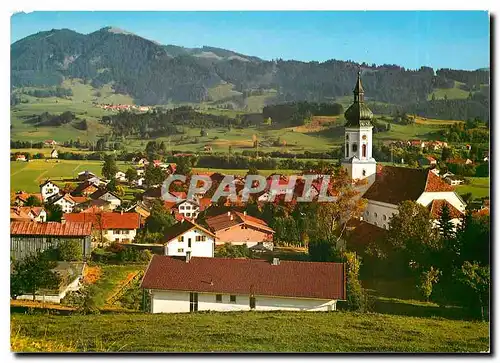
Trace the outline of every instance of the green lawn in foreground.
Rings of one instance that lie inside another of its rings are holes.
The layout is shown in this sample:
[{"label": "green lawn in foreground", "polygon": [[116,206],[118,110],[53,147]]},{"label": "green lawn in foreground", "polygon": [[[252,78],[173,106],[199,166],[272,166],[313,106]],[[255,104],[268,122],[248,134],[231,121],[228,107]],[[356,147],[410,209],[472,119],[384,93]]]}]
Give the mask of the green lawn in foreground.
[{"label": "green lawn in foreground", "polygon": [[11,317],[12,330],[16,336],[28,340],[42,340],[53,347],[62,344],[78,351],[87,351],[218,352],[405,352],[483,352],[489,350],[489,331],[487,323],[429,318],[416,318],[370,313],[364,314],[341,312],[241,312],[235,313],[155,314],[140,313],[60,316],[52,315],[29,315],[13,313]]}]

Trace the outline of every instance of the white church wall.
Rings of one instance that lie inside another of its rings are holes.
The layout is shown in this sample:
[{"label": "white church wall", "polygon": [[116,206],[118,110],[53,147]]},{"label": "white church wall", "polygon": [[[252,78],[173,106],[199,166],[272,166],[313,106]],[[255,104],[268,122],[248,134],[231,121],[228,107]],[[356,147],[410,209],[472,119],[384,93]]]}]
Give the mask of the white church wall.
[{"label": "white church wall", "polygon": [[389,222],[393,215],[398,213],[397,205],[381,202],[370,200],[368,200],[367,206],[363,215],[363,220],[371,224],[385,229],[389,229]]},{"label": "white church wall", "polygon": [[417,200],[417,202],[427,207],[433,200],[442,200],[440,199],[446,200],[452,205],[460,211],[464,212],[466,206],[462,199],[454,192],[452,191],[450,192],[424,192]]}]

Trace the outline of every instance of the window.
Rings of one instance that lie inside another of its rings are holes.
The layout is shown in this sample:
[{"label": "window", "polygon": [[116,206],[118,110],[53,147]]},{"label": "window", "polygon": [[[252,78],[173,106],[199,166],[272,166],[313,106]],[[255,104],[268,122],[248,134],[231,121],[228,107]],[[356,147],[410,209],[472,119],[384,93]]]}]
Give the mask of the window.
[{"label": "window", "polygon": [[119,238],[115,238],[115,242],[119,242]]},{"label": "window", "polygon": [[190,312],[194,312],[198,311],[198,293],[192,292],[190,294]]},{"label": "window", "polygon": [[113,233],[116,234],[121,234],[121,230],[114,230]]},{"label": "window", "polygon": [[367,153],[367,146],[368,145],[364,144],[362,146],[362,156],[364,157],[368,156],[366,155]]},{"label": "window", "polygon": [[201,236],[201,241],[206,241],[206,236]]},{"label": "window", "polygon": [[366,176],[366,171],[364,168],[362,171],[362,176],[366,177],[364,176]]},{"label": "window", "polygon": [[180,208],[180,210],[184,210],[184,206],[180,206],[179,210]]},{"label": "window", "polygon": [[178,253],[183,253],[184,251],[184,249],[183,248],[179,248],[178,251]]},{"label": "window", "polygon": [[369,211],[366,211],[366,216],[369,216],[370,215]]},{"label": "window", "polygon": [[346,158],[348,156],[349,152],[349,146],[346,142],[345,152]]},{"label": "window", "polygon": [[374,225],[377,226],[378,226],[377,222],[374,222]]},{"label": "window", "polygon": [[178,238],[178,242],[183,242],[184,240],[184,236],[179,236]]},{"label": "window", "polygon": [[216,302],[218,303],[222,303],[222,294],[216,294]]},{"label": "window", "polygon": [[192,247],[191,246],[191,238],[188,238],[188,248]]},{"label": "window", "polygon": [[384,213],[383,218],[384,221],[387,220],[387,217]]},{"label": "window", "polygon": [[187,210],[191,210],[191,207],[189,205],[184,208]]},{"label": "window", "polygon": [[376,219],[378,216],[378,215],[375,211],[374,216]]},{"label": "window", "polygon": [[191,216],[191,213],[186,213],[186,216],[189,217]]},{"label": "window", "polygon": [[255,296],[251,295],[253,296],[250,296],[250,307],[251,309],[255,309],[256,303],[256,301]]},{"label": "window", "polygon": [[384,229],[388,229],[386,224],[384,224],[383,227]]},{"label": "window", "polygon": [[352,152],[357,152],[357,150],[358,148],[356,143],[353,143],[352,146]]},{"label": "window", "polygon": [[128,230],[122,230],[121,233],[124,234],[128,234]]},{"label": "window", "polygon": [[236,303],[236,295],[230,295],[230,302],[232,303]]},{"label": "window", "polygon": [[203,236],[196,236],[196,241],[199,242],[201,241],[201,237]]}]

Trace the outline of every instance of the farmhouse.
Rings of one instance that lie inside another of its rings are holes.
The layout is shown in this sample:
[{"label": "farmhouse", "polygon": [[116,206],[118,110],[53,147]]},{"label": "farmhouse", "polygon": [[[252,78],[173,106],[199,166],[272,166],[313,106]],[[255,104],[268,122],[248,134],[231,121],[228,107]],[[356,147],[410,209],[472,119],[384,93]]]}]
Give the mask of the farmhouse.
[{"label": "farmhouse", "polygon": [[127,181],[125,173],[121,171],[118,171],[115,175],[115,179],[118,181],[123,182]]},{"label": "farmhouse", "polygon": [[182,220],[166,230],[162,241],[165,245],[165,255],[170,256],[185,256],[189,254],[193,257],[214,257],[215,239],[215,234],[191,221],[187,220]]},{"label": "farmhouse", "polygon": [[47,180],[42,184],[40,186],[40,193],[42,197],[42,200],[45,202],[51,197],[60,193],[60,188],[55,184],[49,180]]},{"label": "farmhouse", "polygon": [[240,245],[245,244],[249,247],[259,244],[263,244],[267,248],[273,250],[273,238],[274,230],[269,227],[266,222],[258,218],[247,215],[246,212],[228,211],[229,212],[206,218],[205,222],[209,228],[216,236],[216,245],[227,243],[235,245]]},{"label": "farmhouse", "polygon": [[107,244],[113,242],[129,243],[133,241],[140,226],[140,216],[136,213],[99,212],[95,213],[70,213],[64,214],[63,218],[66,223],[70,222],[75,223],[91,223],[92,229],[93,241],[102,244]]},{"label": "farmhouse", "polygon": [[10,216],[11,221],[28,221],[41,222],[45,222],[47,218],[47,213],[43,207],[19,207],[11,207]]},{"label": "farmhouse", "polygon": [[272,263],[263,260],[249,259],[210,258],[201,257],[180,258],[155,255],[150,262],[140,285],[151,298],[150,313],[170,313],[204,311],[284,310],[321,311],[331,311],[336,310],[337,301],[346,299],[346,280],[344,263],[324,263],[289,261],[281,261],[274,259]]},{"label": "farmhouse", "polygon": [[447,183],[453,186],[459,185],[463,183],[464,183],[464,178],[459,176],[453,175],[449,175],[444,178],[444,179]]},{"label": "farmhouse", "polygon": [[45,142],[44,140],[44,145],[47,146],[53,147],[58,144],[57,143],[55,140],[46,140]]},{"label": "farmhouse", "polygon": [[86,170],[86,171],[79,172],[77,177],[79,181],[85,181],[93,177],[97,177],[96,176],[95,174],[91,172]]},{"label": "farmhouse", "polygon": [[50,154],[50,158],[54,159],[58,158],[58,153],[56,149],[52,149],[51,153]]},{"label": "farmhouse", "polygon": [[23,206],[27,203],[28,199],[30,196],[34,196],[36,198],[41,202],[43,202],[42,195],[39,193],[32,193],[32,194],[21,191],[17,192],[19,193],[16,193],[14,204],[19,206]]},{"label": "farmhouse", "polygon": [[372,132],[373,126],[371,122],[373,114],[364,103],[364,92],[361,84],[360,73],[354,92],[354,102],[345,113],[347,121],[345,129],[346,153],[342,164],[347,170],[354,182],[364,179],[368,180],[367,190],[362,196],[369,201],[363,216],[363,220],[378,227],[388,229],[390,219],[398,212],[398,206],[402,201],[411,200],[430,208],[434,200],[444,200],[461,213],[465,212],[465,202],[455,193],[453,188],[445,182],[431,170],[377,165],[372,156]]},{"label": "farmhouse", "polygon": [[80,243],[83,256],[86,258],[90,257],[91,247],[91,223],[86,223],[78,222],[74,223],[70,222],[66,223],[51,222],[41,223],[20,221],[22,222],[11,222],[10,227],[11,235],[10,240],[11,254],[11,258],[18,260],[38,251],[43,251],[51,247],[56,247],[60,242],[68,240],[75,240]]},{"label": "farmhouse", "polygon": [[109,202],[110,202],[110,208],[114,210],[116,207],[120,206],[122,202],[121,198],[120,198],[113,193],[104,189],[99,189],[92,194],[88,196],[93,200],[100,199]]},{"label": "farmhouse", "polygon": [[87,197],[89,196],[98,190],[98,186],[90,181],[87,180],[83,182],[78,184],[77,186],[71,193],[72,196],[83,196]]},{"label": "farmhouse", "polygon": [[16,154],[15,159],[17,161],[25,161],[23,162],[27,161],[26,156],[23,154]]},{"label": "farmhouse", "polygon": [[78,203],[69,193],[67,193],[63,195],[58,194],[53,196],[49,198],[47,202],[50,204],[59,205],[64,213],[70,213],[72,212],[74,208]]}]

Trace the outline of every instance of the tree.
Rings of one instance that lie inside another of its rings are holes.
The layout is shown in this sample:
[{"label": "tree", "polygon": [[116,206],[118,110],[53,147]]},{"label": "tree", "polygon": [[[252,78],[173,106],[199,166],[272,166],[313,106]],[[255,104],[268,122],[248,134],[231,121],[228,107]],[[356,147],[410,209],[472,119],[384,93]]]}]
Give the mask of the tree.
[{"label": "tree", "polygon": [[[475,295],[475,304],[479,305],[481,314],[481,318],[484,318],[484,307],[488,305],[490,284],[490,266],[481,266],[476,262],[472,263],[467,261],[462,265],[461,272],[461,282],[466,286],[470,288]],[[472,308],[474,308],[473,304]]]},{"label": "tree", "polygon": [[161,201],[155,200],[151,208],[151,214],[146,220],[145,226],[147,231],[151,233],[164,233],[165,230],[175,224],[175,219],[165,208]]},{"label": "tree", "polygon": [[48,254],[39,252],[39,253],[26,256],[23,260],[15,261],[13,267],[13,272],[11,275],[11,296],[17,296],[25,293],[29,293],[33,295],[33,300],[35,300],[36,294],[39,289],[44,288],[53,289],[58,287],[61,281],[60,277],[56,272],[52,271],[57,265],[57,262],[53,261],[48,258]]},{"label": "tree", "polygon": [[430,258],[432,254],[438,247],[438,241],[436,233],[430,222],[430,213],[427,208],[413,201],[403,201],[398,208],[398,212],[390,219],[387,240],[395,252],[394,260],[401,262],[408,268],[411,264],[415,267],[424,266],[430,262]]},{"label": "tree", "polygon": [[335,245],[335,241],[331,240],[323,239],[319,239],[317,240],[310,240],[308,246],[308,251],[310,260],[316,262],[339,262],[341,258],[340,254]]},{"label": "tree", "polygon": [[50,204],[45,206],[45,207],[47,214],[47,221],[51,221],[60,222],[63,215],[63,212],[60,206],[55,204]]},{"label": "tree", "polygon": [[442,272],[432,266],[427,270],[422,272],[420,280],[418,287],[423,297],[428,301],[432,293],[433,287],[434,284],[438,283],[440,274]]},{"label": "tree", "polygon": [[178,161],[176,169],[176,174],[188,176],[190,176],[192,172],[191,169],[191,164],[189,160],[185,158],[182,158]]},{"label": "tree", "polygon": [[446,147],[445,146],[442,150],[441,160],[443,161],[447,161],[449,159],[453,157],[452,150],[450,148]]},{"label": "tree", "polygon": [[16,198],[16,194],[12,189],[10,192],[10,205],[14,205],[15,203]]},{"label": "tree", "polygon": [[117,185],[115,190],[115,194],[120,197],[123,197],[125,194],[125,190],[123,186],[121,185]]},{"label": "tree", "polygon": [[451,217],[449,208],[447,203],[444,203],[441,210],[438,222],[439,228],[440,233],[443,239],[448,240],[454,237],[454,226],[452,222],[451,221]]},{"label": "tree", "polygon": [[26,201],[25,206],[36,206],[34,207],[42,206],[42,202],[36,197],[32,195],[28,197]]},{"label": "tree", "polygon": [[357,256],[355,252],[345,252],[344,255],[347,264],[346,289],[347,294],[346,303],[347,310],[363,312],[366,310],[366,295],[363,289],[359,280],[359,272],[361,263]]},{"label": "tree", "polygon": [[151,164],[148,164],[145,169],[144,177],[144,181],[147,187],[149,187],[163,183],[166,177],[165,173],[162,169]]},{"label": "tree", "polygon": [[138,175],[136,170],[132,168],[128,168],[125,173],[125,176],[129,183],[133,182],[133,181],[137,180]]},{"label": "tree", "polygon": [[59,260],[66,261],[81,261],[83,256],[82,251],[81,242],[74,240],[65,240],[58,244],[57,251],[58,249]]},{"label": "tree", "polygon": [[114,178],[116,174],[119,170],[116,164],[116,161],[114,155],[110,154],[105,156],[104,160],[104,164],[102,168],[102,174],[106,179],[110,179]]},{"label": "tree", "polygon": [[110,178],[110,180],[106,185],[106,189],[111,192],[116,192],[117,188],[117,181],[115,177],[114,176]]}]

